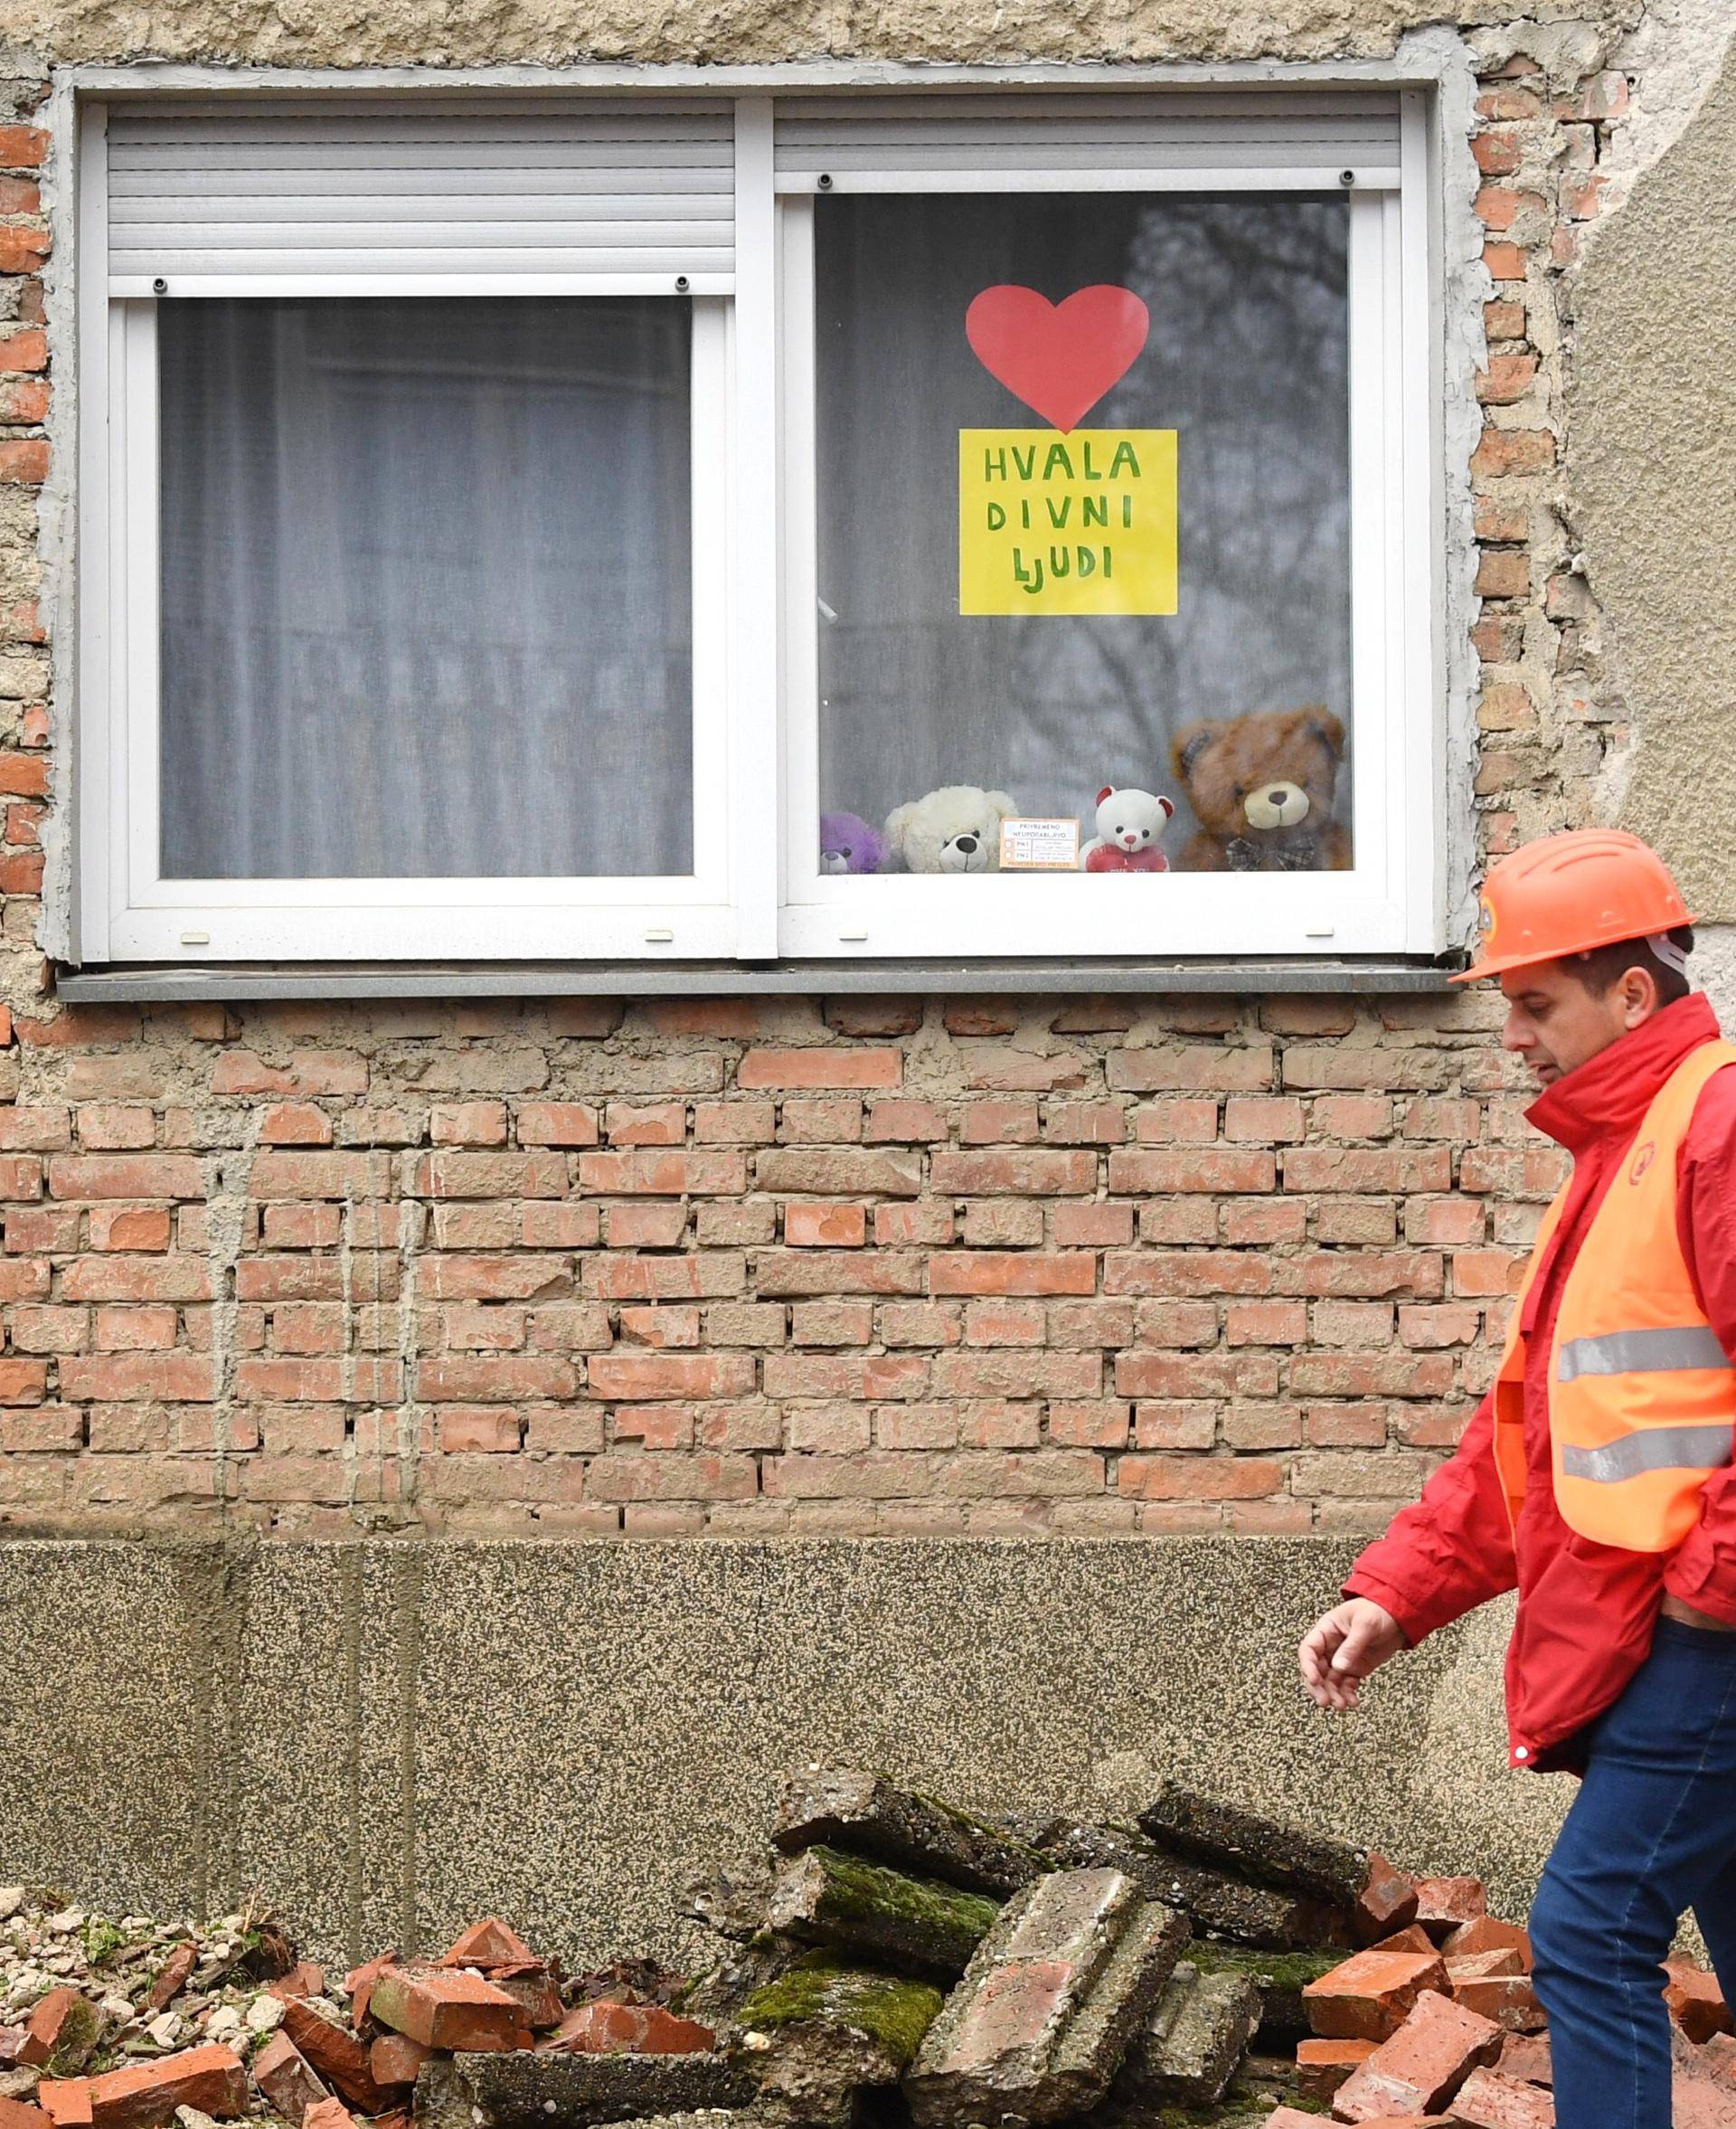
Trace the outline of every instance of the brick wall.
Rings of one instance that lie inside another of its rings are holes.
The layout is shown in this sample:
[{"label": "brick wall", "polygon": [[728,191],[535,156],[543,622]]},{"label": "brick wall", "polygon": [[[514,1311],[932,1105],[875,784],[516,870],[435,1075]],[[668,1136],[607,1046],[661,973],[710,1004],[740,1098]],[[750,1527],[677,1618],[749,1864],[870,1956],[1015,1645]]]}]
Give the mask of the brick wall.
[{"label": "brick wall", "polygon": [[[234,1520],[300,1534],[403,1527],[553,1533],[1308,1531],[1377,1526],[1449,1446],[1492,1370],[1491,1337],[1557,1163],[1526,1131],[1492,1035],[1492,1000],[841,1001],[59,1010],[35,945],[50,657],[37,621],[36,500],[48,467],[38,80],[0,86],[0,783],[5,795],[0,1076],[0,1519],[14,1531]],[[1571,383],[1571,276],[1586,222],[1606,203],[1599,166],[1629,99],[1605,36],[1562,24],[1475,32],[1490,344],[1476,477],[1483,674],[1477,805],[1489,849],[1596,816],[1628,736],[1584,578],[1572,573],[1559,471]]]}]

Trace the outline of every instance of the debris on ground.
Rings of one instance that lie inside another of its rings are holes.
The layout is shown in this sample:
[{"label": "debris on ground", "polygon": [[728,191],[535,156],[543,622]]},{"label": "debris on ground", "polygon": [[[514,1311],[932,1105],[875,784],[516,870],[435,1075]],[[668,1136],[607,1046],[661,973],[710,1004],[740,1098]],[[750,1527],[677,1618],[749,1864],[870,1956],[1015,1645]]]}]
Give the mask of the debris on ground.
[{"label": "debris on ground", "polygon": [[[814,1765],[788,1779],[767,1850],[691,1889],[683,1910],[713,1933],[719,1955],[694,1977],[637,1958],[571,1977],[497,1916],[477,1920],[435,1957],[384,1950],[338,1979],[297,1954],[281,1921],[257,1905],[199,1929],[103,1917],[20,1887],[0,1888],[0,2129],[211,2129],[227,2121],[306,2129],[1323,2129],[1326,2120],[1367,2129],[1553,2129],[1549,2041],[1524,1928],[1492,1914],[1476,1878],[1408,1873],[1375,1853],[1297,1831],[1170,1783],[1129,1824],[1020,1814],[989,1821],[869,1774]],[[1668,1965],[1678,2122],[1695,2129],[1736,2129],[1736,2033],[1714,1978],[1687,1959]]]}]

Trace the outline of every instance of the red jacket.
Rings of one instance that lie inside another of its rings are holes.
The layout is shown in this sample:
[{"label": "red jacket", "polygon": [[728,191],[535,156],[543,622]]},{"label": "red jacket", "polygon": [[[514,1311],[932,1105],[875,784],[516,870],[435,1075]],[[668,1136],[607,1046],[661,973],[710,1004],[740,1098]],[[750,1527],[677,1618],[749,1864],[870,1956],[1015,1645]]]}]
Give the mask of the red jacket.
[{"label": "red jacket", "polygon": [[[1647,1653],[1664,1591],[1736,1625],[1736,1463],[1714,1472],[1704,1488],[1700,1525],[1673,1555],[1641,1554],[1595,1544],[1569,1531],[1554,1502],[1547,1412],[1547,1361],[1563,1285],[1588,1229],[1653,1096],[1685,1054],[1720,1031],[1709,1003],[1698,993],[1670,1006],[1548,1089],[1527,1112],[1527,1118],[1573,1156],[1571,1192],[1549,1254],[1528,1298],[1524,1427],[1528,1489],[1514,1531],[1492,1453],[1492,1399],[1485,1398],[1454,1455],[1354,1566],[1345,1593],[1372,1598],[1393,1614],[1411,1642],[1515,1585],[1521,1600],[1505,1669],[1512,1765],[1544,1769],[1576,1765],[1578,1733],[1618,1698]],[[1717,1074],[1701,1096],[1679,1159],[1678,1229],[1685,1259],[1710,1322],[1728,1354],[1736,1359],[1736,1069]]]}]

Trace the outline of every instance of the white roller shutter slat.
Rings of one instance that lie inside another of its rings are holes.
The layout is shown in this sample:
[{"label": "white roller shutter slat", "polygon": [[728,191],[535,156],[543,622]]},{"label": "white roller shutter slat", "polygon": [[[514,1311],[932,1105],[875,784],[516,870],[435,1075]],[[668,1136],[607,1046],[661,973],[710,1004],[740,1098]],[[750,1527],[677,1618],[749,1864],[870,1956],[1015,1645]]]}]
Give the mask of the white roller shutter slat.
[{"label": "white roller shutter slat", "polygon": [[778,104],[773,162],[778,189],[790,194],[830,189],[991,189],[997,175],[1017,184],[1076,182],[1087,189],[1172,184],[1177,176],[1245,187],[1268,171],[1289,183],[1332,185],[1349,168],[1359,185],[1396,186],[1400,170],[1400,105],[1392,92],[1154,92],[1095,96],[1086,91],[1036,95],[788,97]]},{"label": "white roller shutter slat", "polygon": [[334,279],[535,276],[583,280],[686,277],[696,290],[727,290],[734,274],[733,109],[728,102],[607,99],[429,107],[374,98],[321,103],[304,99],[113,109],[108,126],[109,279],[115,294],[148,294],[158,279],[214,293],[224,281]]}]

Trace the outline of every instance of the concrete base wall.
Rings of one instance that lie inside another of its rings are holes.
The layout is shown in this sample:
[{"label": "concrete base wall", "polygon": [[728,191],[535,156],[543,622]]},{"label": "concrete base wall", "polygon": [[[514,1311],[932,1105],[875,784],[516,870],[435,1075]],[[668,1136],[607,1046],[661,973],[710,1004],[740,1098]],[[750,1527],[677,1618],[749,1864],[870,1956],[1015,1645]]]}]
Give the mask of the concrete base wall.
[{"label": "concrete base wall", "polygon": [[1293,1675],[1293,1644],[1335,1588],[1350,1549],[1335,1540],[1176,1540],[269,1545],[18,1542],[0,1547],[0,1611],[13,1658],[0,1676],[0,1882],[24,1878],[120,1912],[214,1913],[258,1888],[326,1955],[439,1944],[476,1914],[499,1909],[540,1944],[582,1962],[644,1950],[682,1962],[700,1943],[674,1911],[687,1878],[762,1838],[779,1770],[818,1754],[876,1766],[971,1805],[1132,1810],[1165,1773],[1377,1844],[1406,1865],[1486,1873],[1507,1907],[1524,1902],[1570,1784],[1506,1771],[1498,1704],[1504,1620],[1494,1613],[1400,1661],[1358,1717],[1334,1720],[1307,1708]]}]

